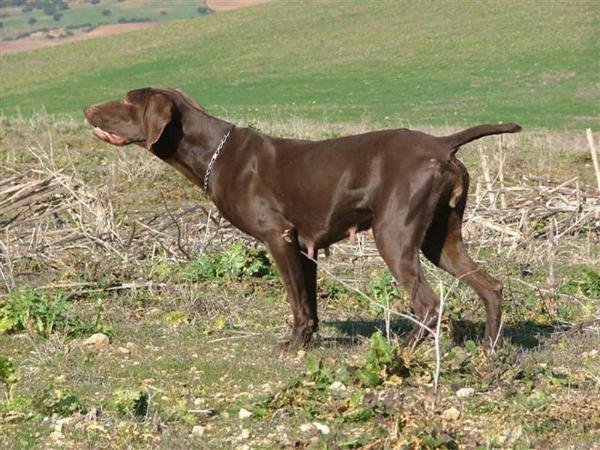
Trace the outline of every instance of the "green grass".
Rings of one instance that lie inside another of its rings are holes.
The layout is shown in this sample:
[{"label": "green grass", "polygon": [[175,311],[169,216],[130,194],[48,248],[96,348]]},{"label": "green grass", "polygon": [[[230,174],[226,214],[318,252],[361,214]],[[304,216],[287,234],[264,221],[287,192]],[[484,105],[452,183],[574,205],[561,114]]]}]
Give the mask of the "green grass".
[{"label": "green grass", "polygon": [[[198,7],[203,6],[204,2],[200,0],[196,1],[178,1],[174,0],[157,2],[150,0],[103,0],[97,4],[92,4],[88,1],[78,0],[69,2],[69,10],[56,10],[63,15],[59,21],[54,20],[52,15],[47,15],[40,9],[23,12],[21,7],[6,7],[1,11],[8,15],[0,19],[3,23],[2,32],[2,39],[13,38],[24,32],[34,32],[43,28],[51,28],[74,26],[81,26],[85,24],[97,25],[102,24],[118,23],[121,17],[129,20],[144,18],[154,22],[173,20],[189,19],[198,15]],[[37,21],[31,26],[28,22],[32,17]],[[112,14],[106,15],[102,14],[104,10],[110,10]],[[163,10],[167,14],[160,14]]]},{"label": "green grass", "polygon": [[419,124],[460,125],[513,120],[527,127],[566,129],[598,128],[600,96],[596,77],[600,66],[598,38],[599,9],[594,2],[550,2],[516,1],[494,2],[450,2],[350,1],[346,2],[275,2],[247,9],[163,25],[152,29],[3,57],[0,111],[6,115],[20,114],[28,116],[42,108],[51,113],[77,114],[88,104],[122,96],[127,89],[149,85],[178,87],[195,97],[216,114],[232,117],[269,119],[299,116],[322,121],[354,121],[364,118],[388,126]]}]

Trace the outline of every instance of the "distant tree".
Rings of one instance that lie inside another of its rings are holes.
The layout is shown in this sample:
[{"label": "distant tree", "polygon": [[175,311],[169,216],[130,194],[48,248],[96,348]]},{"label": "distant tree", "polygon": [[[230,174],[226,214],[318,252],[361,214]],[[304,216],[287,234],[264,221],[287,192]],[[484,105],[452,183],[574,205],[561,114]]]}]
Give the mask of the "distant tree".
[{"label": "distant tree", "polygon": [[48,4],[44,6],[43,9],[44,14],[51,16],[52,16],[57,13],[57,9],[55,4]]},{"label": "distant tree", "polygon": [[100,0],[90,0],[91,5],[92,4],[96,4],[100,3]]},{"label": "distant tree", "polygon": [[203,14],[207,14],[209,11],[210,10],[206,7],[200,6],[202,7],[198,7],[197,10],[198,14],[202,15]]},{"label": "distant tree", "polygon": [[54,13],[56,14],[52,14],[54,15],[52,16],[55,21],[60,21],[62,19],[63,15],[62,13]]},{"label": "distant tree", "polygon": [[112,14],[111,10],[106,9],[102,11],[102,15],[104,16],[108,16]]},{"label": "distant tree", "polygon": [[167,11],[163,10],[161,10],[160,13],[162,15],[167,15]]},{"label": "distant tree", "polygon": [[27,5],[25,6],[20,10],[25,13],[28,12],[32,11],[34,7]]},{"label": "distant tree", "polygon": [[4,27],[4,23],[2,22],[0,22],[0,28],[3,28]]},{"label": "distant tree", "polygon": [[28,23],[31,27],[32,26],[37,22],[37,19],[34,17],[30,17],[28,21]]}]

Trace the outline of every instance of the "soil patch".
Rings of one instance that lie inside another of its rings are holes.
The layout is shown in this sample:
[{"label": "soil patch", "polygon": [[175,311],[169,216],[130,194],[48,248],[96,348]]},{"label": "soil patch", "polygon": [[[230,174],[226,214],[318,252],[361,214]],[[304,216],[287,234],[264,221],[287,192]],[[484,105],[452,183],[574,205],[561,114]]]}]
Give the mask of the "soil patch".
[{"label": "soil patch", "polygon": [[206,0],[206,4],[208,8],[217,12],[233,10],[252,6],[269,2],[271,0]]},{"label": "soil patch", "polygon": [[87,33],[79,33],[69,37],[61,38],[49,39],[45,37],[32,37],[11,41],[4,41],[0,42],[0,55],[33,50],[39,48],[59,45],[70,42],[74,42],[104,36],[113,35],[150,27],[157,25],[157,22],[144,22],[142,23],[114,24],[102,25]]}]

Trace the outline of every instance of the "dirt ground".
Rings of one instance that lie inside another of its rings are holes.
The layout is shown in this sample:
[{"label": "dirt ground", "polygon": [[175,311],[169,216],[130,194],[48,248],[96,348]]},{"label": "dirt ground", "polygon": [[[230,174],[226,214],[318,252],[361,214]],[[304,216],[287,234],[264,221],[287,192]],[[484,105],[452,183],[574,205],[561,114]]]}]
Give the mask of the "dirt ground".
[{"label": "dirt ground", "polygon": [[104,36],[113,35],[135,30],[146,28],[157,25],[155,22],[146,22],[142,23],[112,24],[99,26],[90,32],[79,34],[65,38],[50,39],[37,37],[32,37],[11,41],[4,41],[0,42],[0,55],[34,50],[34,49],[58,45]]},{"label": "dirt ground", "polygon": [[[79,41],[104,36],[113,35],[154,26],[158,23],[152,22],[147,22],[143,23],[113,24],[99,26],[89,33],[83,33],[65,38],[48,39],[44,37],[30,37],[13,41],[0,41],[0,55],[34,50],[40,48],[59,45],[66,43]],[[212,10],[218,12],[229,11],[252,6],[268,2],[269,0],[207,0],[206,5]]]},{"label": "dirt ground", "polygon": [[271,0],[206,0],[206,5],[211,9],[218,12],[227,11],[248,7],[269,2]]}]

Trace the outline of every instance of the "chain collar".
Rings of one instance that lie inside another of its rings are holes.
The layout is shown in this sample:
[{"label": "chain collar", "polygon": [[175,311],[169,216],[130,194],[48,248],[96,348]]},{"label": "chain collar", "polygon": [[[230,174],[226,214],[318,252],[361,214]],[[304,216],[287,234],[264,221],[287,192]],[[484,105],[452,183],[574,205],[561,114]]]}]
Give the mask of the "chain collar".
[{"label": "chain collar", "polygon": [[204,179],[204,191],[208,193],[208,184],[209,180],[214,164],[223,148],[230,134],[234,127],[232,127],[224,136],[218,145],[209,162],[207,168]]}]

